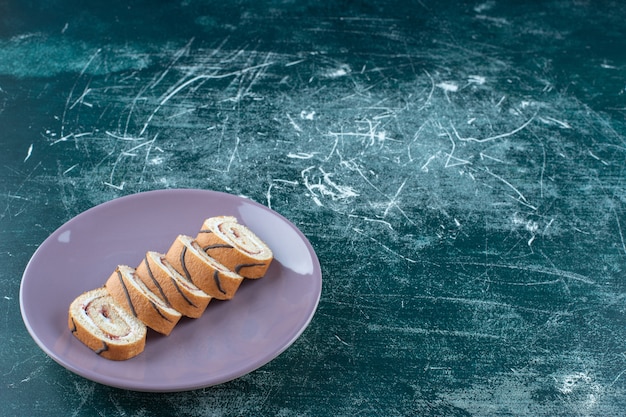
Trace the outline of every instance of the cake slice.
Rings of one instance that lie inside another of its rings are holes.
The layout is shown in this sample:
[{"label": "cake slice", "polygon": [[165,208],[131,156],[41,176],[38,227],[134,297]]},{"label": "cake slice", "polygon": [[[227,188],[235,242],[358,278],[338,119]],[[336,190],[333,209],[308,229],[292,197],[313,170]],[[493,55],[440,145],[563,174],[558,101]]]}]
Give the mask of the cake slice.
[{"label": "cake slice", "polygon": [[227,300],[233,297],[243,280],[242,276],[230,270],[207,254],[192,237],[185,235],[179,235],[169,249],[165,256],[167,261],[180,273],[203,291],[212,297],[221,300]]},{"label": "cake slice", "polygon": [[166,304],[164,300],[162,299],[149,289],[137,275],[134,268],[124,265],[119,265],[106,282],[104,286],[114,299],[135,317],[142,321],[145,325],[154,330],[168,336],[181,317],[181,313]]},{"label": "cake slice", "polygon": [[271,250],[260,238],[244,225],[240,224],[235,216],[217,216],[206,219],[195,239],[202,248],[212,257],[230,269],[246,278],[254,279],[263,277],[273,259],[273,254]]},{"label": "cake slice", "polygon": [[185,316],[193,318],[197,318],[201,316],[206,308],[212,297],[201,290],[188,279],[179,273],[167,260],[164,254],[153,251],[148,251],[140,265],[136,269],[136,274],[151,291],[159,296],[169,305]]},{"label": "cake slice", "polygon": [[99,355],[109,360],[126,360],[138,355],[144,350],[146,339],[146,327],[143,323],[124,308],[103,288],[98,288],[79,295],[70,305],[68,315],[68,326],[74,336],[84,344]]}]

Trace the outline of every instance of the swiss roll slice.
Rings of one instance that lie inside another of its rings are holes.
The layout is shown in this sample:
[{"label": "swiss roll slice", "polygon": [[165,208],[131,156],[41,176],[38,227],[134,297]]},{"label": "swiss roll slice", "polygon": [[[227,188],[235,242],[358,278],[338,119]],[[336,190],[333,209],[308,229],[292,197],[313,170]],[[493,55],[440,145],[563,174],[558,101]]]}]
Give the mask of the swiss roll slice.
[{"label": "swiss roll slice", "polygon": [[140,265],[136,269],[136,273],[146,286],[154,293],[158,295],[169,305],[185,316],[193,318],[197,318],[201,316],[206,308],[212,297],[200,289],[187,278],[178,272],[167,260],[164,254],[153,251],[148,251]]},{"label": "swiss roll slice", "polygon": [[84,344],[99,355],[110,360],[126,360],[138,355],[144,350],[146,341],[146,327],[143,323],[124,308],[109,294],[105,288],[98,288],[79,295],[70,305],[68,317],[68,326],[74,336]]},{"label": "swiss roll slice", "polygon": [[230,269],[246,278],[254,279],[263,277],[273,259],[273,254],[270,248],[254,233],[247,227],[239,223],[235,216],[217,216],[206,219],[195,239],[202,248],[212,257]]}]

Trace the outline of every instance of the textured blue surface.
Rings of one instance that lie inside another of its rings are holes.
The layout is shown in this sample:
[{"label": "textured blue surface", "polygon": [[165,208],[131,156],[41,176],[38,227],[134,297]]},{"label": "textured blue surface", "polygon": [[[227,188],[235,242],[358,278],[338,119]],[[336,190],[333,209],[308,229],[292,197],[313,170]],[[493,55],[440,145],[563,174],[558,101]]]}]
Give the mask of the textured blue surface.
[{"label": "textured blue surface", "polygon": [[[79,2],[55,0],[47,3],[0,1],[0,339],[0,397],[9,415],[128,415],[413,415],[616,415],[626,413],[626,280],[626,40],[626,7],[619,2],[549,1],[541,5],[499,1],[275,2],[117,2],[87,6]],[[325,278],[319,310],[303,337],[277,359],[248,376],[210,389],[167,395],[134,393],[101,386],[65,371],[37,349],[21,322],[18,301],[20,275],[37,246],[56,228],[85,209],[116,197],[147,190],[177,187],[209,189],[245,196],[274,209],[296,224],[316,248]]]}]

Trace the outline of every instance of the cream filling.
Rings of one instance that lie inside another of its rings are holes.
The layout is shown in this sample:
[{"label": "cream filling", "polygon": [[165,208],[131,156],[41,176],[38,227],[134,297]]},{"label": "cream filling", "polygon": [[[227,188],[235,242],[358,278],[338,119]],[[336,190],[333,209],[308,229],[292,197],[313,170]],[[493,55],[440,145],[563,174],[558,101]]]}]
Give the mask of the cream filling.
[{"label": "cream filling", "polygon": [[86,305],[84,310],[89,319],[96,325],[98,329],[106,335],[110,339],[118,339],[126,337],[132,333],[132,328],[124,319],[124,318],[116,308],[108,303],[103,297],[92,300]]},{"label": "cream filling", "polygon": [[106,292],[106,290],[102,290],[89,298],[80,300],[73,309],[75,318],[92,334],[101,339],[106,339],[110,341],[131,342],[143,336],[142,328],[136,328],[139,324],[133,322],[134,317],[129,315],[125,310],[114,304],[113,300]]}]

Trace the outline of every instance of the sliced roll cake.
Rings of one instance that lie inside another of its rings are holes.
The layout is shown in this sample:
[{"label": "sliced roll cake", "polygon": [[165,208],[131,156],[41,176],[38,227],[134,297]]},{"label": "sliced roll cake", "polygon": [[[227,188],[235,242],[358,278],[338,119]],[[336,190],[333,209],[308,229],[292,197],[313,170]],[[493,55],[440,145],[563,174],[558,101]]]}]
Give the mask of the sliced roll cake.
[{"label": "sliced roll cake", "polygon": [[146,341],[146,327],[143,323],[124,308],[109,294],[105,288],[98,288],[79,295],[70,305],[68,316],[68,325],[73,335],[88,347],[104,358],[112,360],[124,360],[132,358],[144,350]]},{"label": "sliced roll cake", "polygon": [[185,235],[179,235],[167,252],[165,256],[167,261],[180,273],[203,291],[212,297],[221,300],[227,300],[232,298],[243,280],[242,276],[230,270],[219,262],[207,254],[203,249],[192,237]]},{"label": "sliced roll cake", "polygon": [[169,305],[185,316],[193,318],[197,318],[201,316],[206,308],[212,297],[200,289],[187,278],[178,272],[167,260],[164,254],[153,251],[148,251],[140,265],[136,269],[136,274],[151,291],[159,296]]},{"label": "sliced roll cake", "polygon": [[238,222],[235,216],[216,216],[205,220],[195,239],[202,248],[212,257],[230,269],[246,278],[254,279],[263,277],[273,259],[273,254],[270,248],[255,234],[248,228]]},{"label": "sliced roll cake", "polygon": [[166,304],[164,300],[162,299],[149,289],[137,275],[134,268],[123,265],[119,265],[106,282],[105,288],[117,302],[129,311],[132,315],[136,317],[152,329],[165,335],[169,335],[171,331],[181,318],[181,313]]}]

